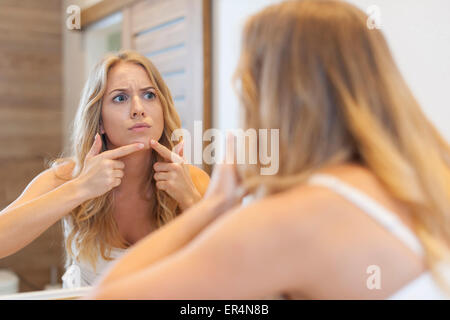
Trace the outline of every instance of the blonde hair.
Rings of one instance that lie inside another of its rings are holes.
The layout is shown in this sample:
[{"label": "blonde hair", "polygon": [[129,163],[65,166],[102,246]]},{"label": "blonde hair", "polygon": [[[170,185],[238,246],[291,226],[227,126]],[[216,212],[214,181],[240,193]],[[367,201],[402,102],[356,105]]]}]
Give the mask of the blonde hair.
[{"label": "blonde hair", "polygon": [[261,164],[245,166],[242,172],[244,183],[251,192],[261,195],[277,193],[306,180],[312,172],[327,165],[349,162],[361,163],[373,172],[392,196],[408,206],[415,222],[415,230],[426,250],[426,260],[441,284],[445,285],[441,276],[432,269],[436,262],[449,259],[450,227],[450,150],[448,144],[424,115],[395,64],[387,44],[380,30],[366,28],[367,15],[352,5],[339,1],[304,0],[286,2],[268,7],[248,20],[243,31],[242,51],[235,77],[238,82],[240,99],[244,109],[244,127],[249,128],[279,128],[279,170],[277,176],[259,176]]},{"label": "blonde hair", "polygon": [[[132,51],[123,51],[117,54],[108,54],[94,67],[89,76],[83,90],[82,95],[73,126],[70,155],[56,160],[52,163],[53,167],[68,159],[76,162],[71,178],[74,178],[80,174],[83,168],[85,158],[93,143],[95,135],[100,132],[99,128],[101,117],[102,100],[105,93],[108,72],[114,66],[120,62],[136,63],[144,68],[154,86],[163,110],[164,124],[164,130],[159,142],[171,150],[174,145],[170,138],[174,130],[181,127],[180,119],[173,102],[170,91],[159,72],[149,59],[144,56]],[[105,260],[111,260],[110,254],[112,248],[125,248],[129,245],[120,234],[112,214],[114,200],[112,190],[99,197],[86,201],[70,212],[63,220],[63,224],[70,226],[70,233],[66,234],[65,243],[67,256],[66,263],[69,264],[74,259],[86,261],[92,264],[94,269],[99,252]],[[151,163],[149,163],[150,173],[147,179],[147,185],[151,185],[156,197],[156,203],[149,215],[152,219],[156,219],[157,228],[175,218],[179,211],[177,202],[163,191],[156,188],[153,178],[153,164],[157,161],[164,161],[158,154],[153,153]],[[106,141],[103,135],[103,146],[101,152],[106,150]],[[74,249],[78,252],[78,256],[74,254]]]}]

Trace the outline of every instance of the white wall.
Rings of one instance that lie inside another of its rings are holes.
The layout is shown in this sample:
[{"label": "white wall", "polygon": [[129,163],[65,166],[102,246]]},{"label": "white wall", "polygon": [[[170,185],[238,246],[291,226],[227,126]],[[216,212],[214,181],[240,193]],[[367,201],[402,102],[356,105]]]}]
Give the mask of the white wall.
[{"label": "white wall", "polygon": [[[371,5],[378,5],[381,11],[382,29],[387,38],[399,67],[424,111],[448,140],[450,140],[450,127],[447,123],[450,119],[450,111],[447,94],[450,89],[450,20],[448,16],[450,9],[450,0],[348,0],[365,11]],[[240,37],[241,30],[246,17],[271,3],[280,2],[276,0],[213,0],[213,9],[213,126],[220,129],[233,128],[238,126],[239,109],[237,99],[231,87],[231,77],[236,65],[239,53]]]},{"label": "white wall", "polygon": [[445,0],[348,0],[365,11],[370,5],[377,5],[380,9],[382,20],[382,30],[387,38],[395,59],[401,71],[425,113],[447,139],[450,140],[450,105],[448,95],[450,88],[450,1]]},{"label": "white wall", "polygon": [[239,124],[238,118],[239,114],[238,102],[231,83],[232,76],[236,66],[239,55],[240,39],[241,30],[247,17],[264,7],[272,3],[279,2],[278,0],[213,0],[213,17],[212,15],[213,26],[213,119],[212,123],[214,128],[222,129],[237,128]]}]

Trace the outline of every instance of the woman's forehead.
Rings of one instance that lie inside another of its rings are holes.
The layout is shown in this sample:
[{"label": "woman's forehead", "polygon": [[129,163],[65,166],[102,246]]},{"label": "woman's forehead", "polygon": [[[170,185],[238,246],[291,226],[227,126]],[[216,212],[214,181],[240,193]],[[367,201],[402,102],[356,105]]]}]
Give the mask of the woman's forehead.
[{"label": "woman's forehead", "polygon": [[132,85],[135,85],[141,87],[145,87],[152,86],[152,83],[145,69],[141,66],[134,63],[126,62],[120,62],[112,67],[108,72],[107,87],[121,87],[126,88]]}]

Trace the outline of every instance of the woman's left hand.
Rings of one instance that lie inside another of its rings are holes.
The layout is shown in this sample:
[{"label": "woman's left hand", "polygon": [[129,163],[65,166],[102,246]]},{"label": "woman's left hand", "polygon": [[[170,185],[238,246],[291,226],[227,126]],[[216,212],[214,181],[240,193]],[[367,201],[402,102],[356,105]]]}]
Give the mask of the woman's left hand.
[{"label": "woman's left hand", "polygon": [[174,148],[174,152],[154,140],[150,140],[150,144],[153,149],[164,158],[168,162],[156,162],[153,167],[154,169],[154,178],[156,181],[156,187],[159,189],[164,191],[179,203],[180,209],[185,210],[200,200],[202,197],[193,182],[190,174],[189,165],[184,162],[183,155],[183,141]]}]

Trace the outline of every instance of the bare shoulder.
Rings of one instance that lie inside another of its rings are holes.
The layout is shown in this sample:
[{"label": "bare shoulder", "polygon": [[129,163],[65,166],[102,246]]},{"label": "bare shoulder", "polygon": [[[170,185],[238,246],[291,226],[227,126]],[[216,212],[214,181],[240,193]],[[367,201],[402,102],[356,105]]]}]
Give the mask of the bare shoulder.
[{"label": "bare shoulder", "polygon": [[[319,239],[319,243],[325,243],[330,234],[352,232],[352,228],[359,224],[361,228],[370,227],[372,223],[371,219],[352,203],[328,187],[310,184],[303,184],[262,200],[257,205],[262,212],[266,212],[273,220],[272,225],[277,225],[286,233],[292,232],[298,235],[303,235],[301,240],[311,243]],[[318,172],[332,175],[361,191],[391,211],[398,214],[399,218],[408,225],[412,225],[412,221],[408,221],[408,215],[403,206],[390,196],[376,176],[369,170],[359,165],[341,165]],[[347,245],[344,240],[350,238],[346,236],[341,243],[330,241],[330,246]],[[277,212],[276,216],[270,212]]]},{"label": "bare shoulder", "polygon": [[206,172],[199,168],[193,165],[188,165],[189,167],[189,172],[192,180],[198,191],[203,195],[204,195],[208,187],[210,178],[208,174]]},{"label": "bare shoulder", "polygon": [[[281,222],[287,220],[286,225],[292,225],[293,220],[297,220],[299,222],[309,218],[309,216],[317,214],[323,206],[322,204],[330,200],[330,192],[326,189],[312,185],[303,184],[285,191],[275,194],[254,202],[253,206],[258,207],[258,211],[266,214]],[[278,214],[273,214],[275,212]]]},{"label": "bare shoulder", "polygon": [[[254,201],[242,208],[237,210],[235,219],[239,220],[238,225],[243,225],[247,224],[252,225],[253,234],[258,237],[258,242],[264,243],[268,245],[276,239],[280,246],[288,250],[296,256],[301,252],[300,247],[303,244],[310,244],[314,239],[318,237],[323,226],[327,221],[326,216],[327,212],[326,208],[333,207],[333,195],[326,189],[315,186],[303,184],[282,192],[259,199]],[[247,235],[251,234],[247,230]]]},{"label": "bare shoulder", "polygon": [[387,195],[386,191],[377,177],[372,171],[365,167],[361,165],[355,164],[343,164],[322,169],[319,173],[330,174],[351,185],[363,191],[373,197],[377,200],[386,200],[381,198],[382,193],[383,194]]},{"label": "bare shoulder", "polygon": [[[324,225],[329,225],[327,216],[337,216],[336,212],[339,212],[341,208],[347,208],[348,202],[331,189],[320,185],[303,183],[284,191],[261,199],[253,202],[250,206],[261,215],[266,215],[272,220],[270,225],[278,225],[284,228],[291,228],[296,229],[306,225],[309,231],[318,226],[322,223]],[[362,189],[368,190],[368,194],[375,194],[376,198],[380,198],[383,190],[381,185],[376,176],[366,169],[360,166],[354,166],[350,165],[331,168],[320,172],[332,174],[342,180]]]},{"label": "bare shoulder", "polygon": [[357,189],[374,200],[393,213],[406,224],[409,228],[414,229],[414,224],[408,208],[398,200],[395,199],[389,192],[378,177],[369,169],[361,165],[355,164],[345,164],[331,167],[321,170],[321,173],[330,174],[336,177],[343,182]]}]

